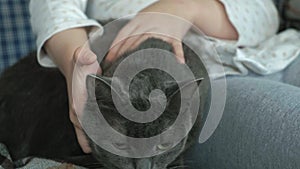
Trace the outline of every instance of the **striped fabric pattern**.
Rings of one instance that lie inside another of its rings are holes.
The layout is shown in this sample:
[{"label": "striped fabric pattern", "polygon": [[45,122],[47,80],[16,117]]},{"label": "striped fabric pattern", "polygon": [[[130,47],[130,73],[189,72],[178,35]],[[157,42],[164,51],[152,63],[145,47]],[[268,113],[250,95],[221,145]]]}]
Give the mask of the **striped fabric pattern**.
[{"label": "striped fabric pattern", "polygon": [[0,3],[0,72],[5,68],[11,65],[17,61],[17,60],[26,55],[31,51],[35,49],[35,38],[31,30],[30,22],[29,5],[29,0],[1,0]]}]

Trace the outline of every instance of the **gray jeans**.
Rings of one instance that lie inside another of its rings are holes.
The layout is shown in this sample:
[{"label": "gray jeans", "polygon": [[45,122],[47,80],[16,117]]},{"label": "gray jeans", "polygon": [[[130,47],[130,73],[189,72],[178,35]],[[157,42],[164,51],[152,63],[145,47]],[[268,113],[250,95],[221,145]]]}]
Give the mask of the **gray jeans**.
[{"label": "gray jeans", "polygon": [[221,122],[211,138],[204,143],[198,145],[190,152],[186,160],[187,168],[196,169],[300,169],[300,71],[300,56],[297,60],[282,72],[267,76],[259,76],[252,73],[246,77],[227,77],[227,97],[225,109]]}]

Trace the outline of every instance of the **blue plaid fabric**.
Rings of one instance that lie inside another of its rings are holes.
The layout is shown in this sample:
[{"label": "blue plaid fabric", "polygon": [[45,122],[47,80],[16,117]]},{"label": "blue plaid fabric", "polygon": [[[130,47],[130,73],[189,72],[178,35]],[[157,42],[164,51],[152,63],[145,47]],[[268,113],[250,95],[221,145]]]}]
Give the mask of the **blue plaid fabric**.
[{"label": "blue plaid fabric", "polygon": [[35,49],[35,38],[31,30],[30,22],[29,5],[29,0],[0,0],[0,72],[5,68],[13,64],[19,59]]}]

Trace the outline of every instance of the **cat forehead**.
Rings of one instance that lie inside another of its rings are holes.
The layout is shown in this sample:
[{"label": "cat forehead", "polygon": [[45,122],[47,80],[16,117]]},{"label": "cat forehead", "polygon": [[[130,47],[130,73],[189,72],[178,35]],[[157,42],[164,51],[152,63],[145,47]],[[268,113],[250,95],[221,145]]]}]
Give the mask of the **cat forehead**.
[{"label": "cat forehead", "polygon": [[144,91],[154,90],[155,89],[159,89],[165,92],[164,90],[174,88],[174,90],[177,90],[178,88],[177,82],[169,75],[167,73],[163,73],[161,72],[163,71],[150,69],[150,70],[147,69],[142,71],[137,74],[131,79],[127,77],[114,76],[112,77],[101,76],[101,77],[94,75],[89,75],[95,82],[95,87],[98,88],[105,86],[109,86],[111,89],[120,94],[120,93],[125,94],[129,94],[129,92],[140,93]]}]

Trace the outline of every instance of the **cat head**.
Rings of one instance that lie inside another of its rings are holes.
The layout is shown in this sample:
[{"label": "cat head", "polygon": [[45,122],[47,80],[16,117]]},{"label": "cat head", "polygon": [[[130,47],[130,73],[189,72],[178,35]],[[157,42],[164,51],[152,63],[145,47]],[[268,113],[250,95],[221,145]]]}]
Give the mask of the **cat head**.
[{"label": "cat head", "polygon": [[[140,73],[131,83],[129,93],[122,93],[128,95],[132,104],[137,110],[142,111],[148,110],[150,106],[149,93],[155,89],[159,89],[165,93],[166,97],[166,105],[165,110],[161,116],[152,122],[146,123],[138,123],[128,120],[119,113],[115,106],[112,96],[112,93],[117,91],[111,87],[112,79],[109,77],[105,77],[89,76],[87,79],[87,85],[88,91],[93,91],[96,93],[89,93],[90,99],[95,98],[101,112],[105,119],[113,129],[127,136],[137,138],[147,138],[152,137],[161,133],[168,129],[175,121],[178,115],[181,104],[180,93],[187,91],[191,93],[197,89],[193,87],[192,83],[200,83],[202,79],[192,80],[178,84],[168,76],[163,76],[164,73],[158,70],[149,69]],[[163,140],[152,148],[162,152],[158,155],[147,158],[129,158],[116,155],[102,148],[92,140],[90,140],[92,151],[96,158],[108,168],[113,169],[164,169],[176,159],[186,147],[185,147],[187,136],[178,143],[170,141],[164,142]],[[133,148],[129,142],[125,141],[101,138],[105,141],[109,141],[109,144],[117,151],[126,151]],[[93,106],[87,103],[86,110],[94,110]],[[183,132],[185,132],[186,128],[182,127]],[[123,85],[121,81],[119,85]],[[84,112],[88,114],[92,112]],[[116,93],[114,94],[119,95],[120,93]],[[126,109],[125,104],[123,109]]]},{"label": "cat head", "polygon": [[[185,103],[189,103],[203,78],[191,80],[176,82],[174,78],[167,73],[161,70],[152,68],[141,71],[130,81],[129,90],[125,89],[125,84],[122,77],[115,76],[111,77],[112,73],[122,60],[127,55],[125,54],[115,65],[111,65],[109,69],[105,69],[102,76],[91,75],[87,77],[86,83],[88,94],[88,98],[84,114],[89,115],[86,121],[87,123],[97,118],[90,115],[93,114],[95,109],[99,109],[104,118],[111,128],[117,132],[129,137],[138,138],[150,138],[164,132],[170,128],[177,118],[182,104],[181,99],[181,92],[190,93]],[[132,158],[121,156],[106,150],[99,146],[94,139],[87,133],[94,156],[107,168],[112,169],[164,169],[171,165],[179,165],[174,163],[186,147],[188,135],[178,142],[171,141],[162,137],[160,142],[150,148],[161,153],[157,155],[143,158]],[[152,104],[151,100],[155,100],[157,104],[165,102],[165,104],[161,105],[164,109],[163,113],[156,119],[150,122],[142,123],[137,123],[126,118],[119,112],[113,99],[113,95],[119,98],[120,105],[123,105],[122,110],[130,114],[130,110],[126,101],[130,100],[130,104],[137,110],[141,112],[148,111]],[[116,152],[125,151],[134,151],[132,146],[129,140],[122,140],[102,137],[99,142],[104,142]],[[149,47],[157,47],[171,51],[172,47],[168,44],[159,40],[148,40],[139,47],[143,49]],[[158,89],[163,93],[164,97],[158,94],[153,96],[149,99],[151,92]],[[181,132],[187,133],[187,126],[182,126]],[[118,87],[125,90],[118,90],[114,87]],[[116,86],[112,86],[113,81],[116,82]],[[90,104],[95,100],[96,104]],[[189,114],[189,108],[185,113]],[[135,64],[140,61],[136,60]],[[194,118],[191,114],[190,118]],[[93,134],[97,135],[97,131]]]}]

